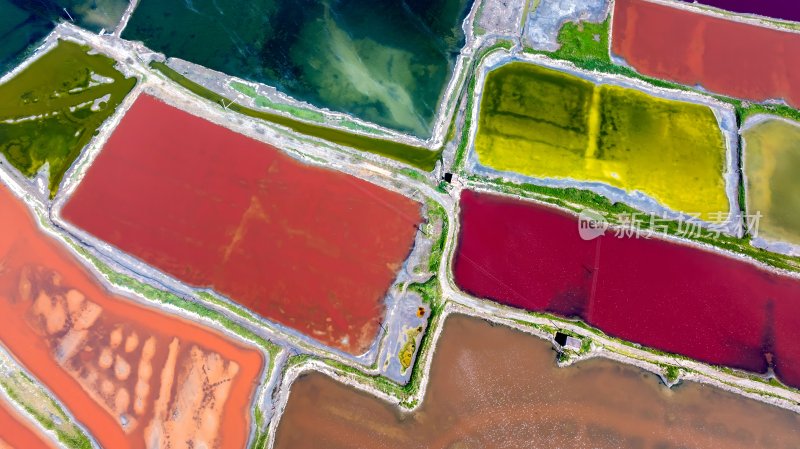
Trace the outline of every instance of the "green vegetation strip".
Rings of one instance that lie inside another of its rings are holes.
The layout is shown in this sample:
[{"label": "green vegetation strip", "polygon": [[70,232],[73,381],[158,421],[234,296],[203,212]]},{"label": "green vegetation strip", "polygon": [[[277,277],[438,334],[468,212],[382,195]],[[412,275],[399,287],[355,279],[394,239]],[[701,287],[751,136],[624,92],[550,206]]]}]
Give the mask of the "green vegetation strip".
[{"label": "green vegetation strip", "polygon": [[[463,166],[465,160],[469,133],[472,121],[472,112],[474,100],[474,93],[476,85],[476,69],[487,55],[498,49],[503,49],[510,50],[514,44],[508,41],[500,41],[482,51],[480,55],[472,62],[468,70],[468,79],[466,97],[466,103],[464,111],[464,120],[458,145],[451,170],[456,171],[460,170]],[[448,135],[453,136],[455,132],[456,111]]]},{"label": "green vegetation strip", "polygon": [[419,147],[363,135],[351,133],[317,124],[309,123],[275,113],[255,110],[236,103],[190,80],[168,66],[164,63],[153,61],[150,65],[171,80],[199,96],[221,105],[230,110],[250,117],[274,123],[288,128],[298,133],[315,137],[340,145],[390,158],[400,162],[408,164],[426,171],[431,171],[441,156],[442,149],[434,151]]},{"label": "green vegetation strip", "polygon": [[[21,407],[43,427],[48,430],[54,432],[59,442],[70,449],[89,449],[93,446],[86,434],[79,428],[56,402],[31,378],[21,371],[16,371],[0,378],[0,384],[7,396]],[[0,361],[4,355],[0,353]]]},{"label": "green vegetation strip", "polygon": [[[253,99],[256,106],[275,110],[287,113],[301,120],[310,121],[320,123],[326,123],[326,118],[324,114],[314,110],[297,107],[282,103],[273,101],[267,97],[259,94],[254,87],[244,83],[235,81],[231,81],[229,86],[238,92]],[[353,121],[345,119],[334,119],[336,124],[351,130],[380,135],[386,134],[378,129],[363,125]]]},{"label": "green vegetation strip", "polygon": [[248,449],[266,449],[267,443],[268,443],[269,429],[263,413],[259,406],[256,406],[254,411],[255,425],[255,433],[250,445],[249,444]]},{"label": "green vegetation strip", "polygon": [[90,48],[68,41],[59,41],[56,46],[5,83],[0,86],[0,150],[10,163],[25,176],[32,177],[47,163],[49,170],[49,183],[50,197],[54,197],[65,173],[102,124],[113,112],[136,83],[135,78],[126,78],[114,68],[115,60],[99,54],[88,54]]}]

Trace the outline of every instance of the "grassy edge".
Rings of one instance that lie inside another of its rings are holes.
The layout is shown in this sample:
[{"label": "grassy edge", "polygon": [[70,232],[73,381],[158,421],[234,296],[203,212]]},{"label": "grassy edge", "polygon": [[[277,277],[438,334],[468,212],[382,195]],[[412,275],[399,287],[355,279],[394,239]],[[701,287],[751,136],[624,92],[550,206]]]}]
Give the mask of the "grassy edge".
[{"label": "grassy edge", "polygon": [[[481,51],[478,57],[474,59],[467,70],[468,76],[465,110],[464,111],[464,121],[459,138],[459,142],[455,152],[451,170],[456,173],[463,167],[466,157],[469,134],[473,119],[472,114],[474,103],[474,93],[476,85],[476,71],[484,59],[495,50],[500,49],[510,50],[514,46],[513,42],[503,40],[492,45]],[[452,134],[455,135],[455,126],[453,126]],[[456,118],[454,113],[454,124]]]},{"label": "grassy edge", "polygon": [[[234,90],[252,99],[258,107],[269,109],[275,111],[287,113],[300,120],[310,121],[323,124],[327,122],[324,114],[315,110],[291,105],[273,101],[267,97],[259,94],[254,87],[240,81],[232,80],[228,85]],[[360,124],[354,121],[343,118],[337,118],[332,120],[337,125],[353,131],[359,131],[382,137],[387,137],[386,133],[378,129]]]},{"label": "grassy edge", "polygon": [[180,86],[203,98],[218,104],[229,110],[255,119],[262,120],[288,128],[295,132],[305,135],[319,138],[343,146],[389,158],[402,163],[410,165],[425,171],[432,171],[440,157],[444,147],[434,150],[370,136],[345,132],[341,130],[299,120],[279,114],[251,109],[239,104],[188,79],[162,62],[152,61],[150,66]]},{"label": "grassy edge", "polygon": [[[91,441],[81,428],[75,425],[69,418],[62,407],[45,392],[40,386],[21,371],[17,374],[47,398],[50,404],[59,416],[56,417],[62,421],[61,425],[57,424],[51,412],[48,416],[44,411],[38,410],[24,401],[8,382],[4,381],[0,378],[0,387],[2,387],[8,397],[24,409],[26,413],[38,422],[43,428],[54,433],[59,442],[71,449],[91,449],[92,445]],[[69,432],[63,429],[66,424],[73,428],[74,432]]]}]

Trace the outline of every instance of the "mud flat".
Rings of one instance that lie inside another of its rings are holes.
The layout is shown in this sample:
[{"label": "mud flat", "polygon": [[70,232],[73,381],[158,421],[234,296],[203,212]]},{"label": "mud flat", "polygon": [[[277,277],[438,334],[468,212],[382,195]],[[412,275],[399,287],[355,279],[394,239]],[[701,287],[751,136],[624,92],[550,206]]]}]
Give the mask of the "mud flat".
[{"label": "mud flat", "polygon": [[8,162],[27,177],[33,177],[46,165],[49,171],[49,185],[50,197],[54,196],[65,173],[104,121],[110,116],[137,82],[134,78],[127,78],[114,68],[115,60],[100,54],[89,54],[90,48],[70,41],[59,41],[57,45],[0,85],[0,151]]},{"label": "mud flat", "polygon": [[111,295],[100,286],[74,257],[39,230],[23,203],[3,185],[0,189],[0,222],[5,232],[0,237],[0,314],[6,318],[6,324],[0,328],[0,339],[14,356],[58,398],[89,431],[102,447],[126,448],[167,447],[169,440],[210,448],[244,447],[249,436],[250,404],[264,362],[261,353],[176,317],[136,305],[129,300]]},{"label": "mud flat", "polygon": [[567,23],[600,23],[607,17],[609,9],[608,0],[588,0],[581,2],[563,2],[559,0],[540,0],[535,8],[528,16],[524,32],[525,43],[535,49],[553,52],[559,49],[558,35],[563,26]]},{"label": "mud flat", "polygon": [[768,248],[780,250],[780,242],[785,242],[794,248],[785,248],[789,253],[800,254],[800,182],[796,174],[800,168],[800,123],[787,121],[777,117],[755,116],[752,121],[748,120],[742,133],[744,149],[744,170],[746,185],[747,208],[751,214],[760,213],[762,217],[759,222],[758,237],[764,240]]},{"label": "mud flat", "polygon": [[377,334],[384,307],[383,300],[411,249],[421,217],[421,205],[403,196],[349,175],[303,164],[276,149],[167,105],[149,96],[141,96],[131,108],[62,210],[65,220],[189,285],[211,288],[263,316],[300,331],[328,345],[357,355],[367,350]]},{"label": "mud flat", "polygon": [[464,190],[460,202],[461,226],[453,268],[455,280],[459,287],[470,294],[527,310],[552,312],[567,317],[575,316],[611,335],[664,351],[679,354],[705,362],[764,373],[772,367],[780,380],[789,385],[800,387],[800,351],[794,343],[800,335],[800,280],[779,275],[746,262],[701,249],[657,239],[617,237],[611,229],[602,237],[591,240],[580,239],[577,218],[553,208],[505,197]]},{"label": "mud flat", "polygon": [[554,362],[555,355],[549,344],[519,331],[459,315],[447,318],[432,364],[425,398],[421,406],[412,413],[403,414],[392,405],[317,373],[302,376],[294,382],[275,437],[275,448],[313,448],[323,446],[331,448],[378,447],[387,448],[430,447],[547,447],[600,448],[636,447],[657,448],[741,448],[758,447],[791,448],[800,437],[800,417],[794,413],[702,385],[687,382],[670,390],[660,384],[657,377],[639,369],[600,359],[584,361],[566,368],[557,368]]},{"label": "mud flat", "polygon": [[[689,85],[699,85],[709,91],[754,101],[781,100],[796,108],[800,106],[800,33],[779,30],[735,21],[643,0],[620,0],[614,2],[612,34],[612,52],[640,73]],[[773,2],[754,2],[753,4],[767,4]]]},{"label": "mud flat", "polygon": [[797,4],[791,0],[777,0],[758,2],[747,0],[681,0],[688,3],[698,3],[704,5],[710,6],[737,13],[752,14],[790,21],[800,21],[800,9],[797,8]]},{"label": "mud flat", "polygon": [[27,418],[22,416],[7,400],[7,399],[0,394],[0,449],[53,449],[57,446],[46,437],[40,434],[38,429]]},{"label": "mud flat", "polygon": [[515,61],[504,64],[488,73],[481,98],[479,121],[474,147],[480,164],[496,170],[547,179],[585,181],[605,184],[630,192],[642,192],[670,209],[699,216],[710,221],[724,221],[730,209],[723,173],[726,169],[726,142],[713,110],[708,106],[655,97],[632,89],[609,84],[595,84],[572,74],[528,63]]},{"label": "mud flat", "polygon": [[122,34],[123,38],[143,42],[151,49],[251,81],[267,84],[299,100],[335,111],[347,113],[364,120],[426,138],[430,136],[443,92],[456,62],[456,57],[465,40],[462,24],[473,2],[467,0],[442,0],[422,1],[376,0],[368,4],[358,0],[330,1],[315,0],[302,2],[270,1],[251,3],[246,8],[231,0],[220,0],[213,3],[188,3],[178,0],[141,0]]}]

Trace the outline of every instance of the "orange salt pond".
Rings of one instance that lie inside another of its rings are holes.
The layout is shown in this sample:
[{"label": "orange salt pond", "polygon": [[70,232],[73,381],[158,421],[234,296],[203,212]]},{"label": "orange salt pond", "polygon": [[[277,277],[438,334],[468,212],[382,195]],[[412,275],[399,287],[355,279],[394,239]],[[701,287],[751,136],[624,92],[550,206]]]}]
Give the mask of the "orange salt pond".
[{"label": "orange salt pond", "polygon": [[251,399],[264,363],[261,353],[179,318],[134,303],[127,299],[112,295],[96,282],[74,256],[39,230],[25,205],[4,186],[0,184],[0,273],[0,315],[5,318],[0,330],[0,340],[21,363],[52,391],[104,448],[244,448],[247,442]]},{"label": "orange salt pond", "polygon": [[44,436],[39,434],[31,421],[27,418],[20,415],[5,399],[0,396],[0,449],[54,449],[56,446],[48,439]]}]

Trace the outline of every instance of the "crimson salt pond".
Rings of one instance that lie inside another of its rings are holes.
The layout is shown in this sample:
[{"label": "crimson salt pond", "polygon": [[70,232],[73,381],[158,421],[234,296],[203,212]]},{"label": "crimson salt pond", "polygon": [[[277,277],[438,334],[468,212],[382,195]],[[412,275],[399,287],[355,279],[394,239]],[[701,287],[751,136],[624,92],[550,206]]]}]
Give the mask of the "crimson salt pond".
[{"label": "crimson salt pond", "polygon": [[609,234],[589,241],[579,238],[577,218],[553,208],[504,197],[465,190],[461,197],[461,230],[453,268],[457,285],[470,294],[533,311],[546,311],[565,316],[577,316],[611,335],[665,351],[681,354],[701,361],[764,373],[772,366],[780,379],[788,385],[800,386],[800,280],[774,274],[748,263],[703,250],[658,239],[617,238]]},{"label": "crimson salt pond", "polygon": [[383,300],[411,248],[421,216],[420,203],[350,175],[301,163],[272,147],[145,96],[139,97],[117,128],[62,211],[64,219],[192,286],[210,287],[263,316],[298,330],[324,343],[357,355],[366,351],[376,336],[384,310]]},{"label": "crimson salt pond", "polygon": [[676,449],[680,448],[711,449],[794,448],[800,439],[800,415],[703,385],[688,383],[669,389],[658,383],[658,378],[637,368],[602,359],[584,361],[567,368],[556,368],[550,343],[503,326],[492,325],[478,319],[455,315],[447,319],[435,353],[425,398],[419,409],[406,415],[390,404],[317,373],[306,375],[295,381],[276,434],[275,449],[346,448],[543,448],[598,449],[635,448]]}]

